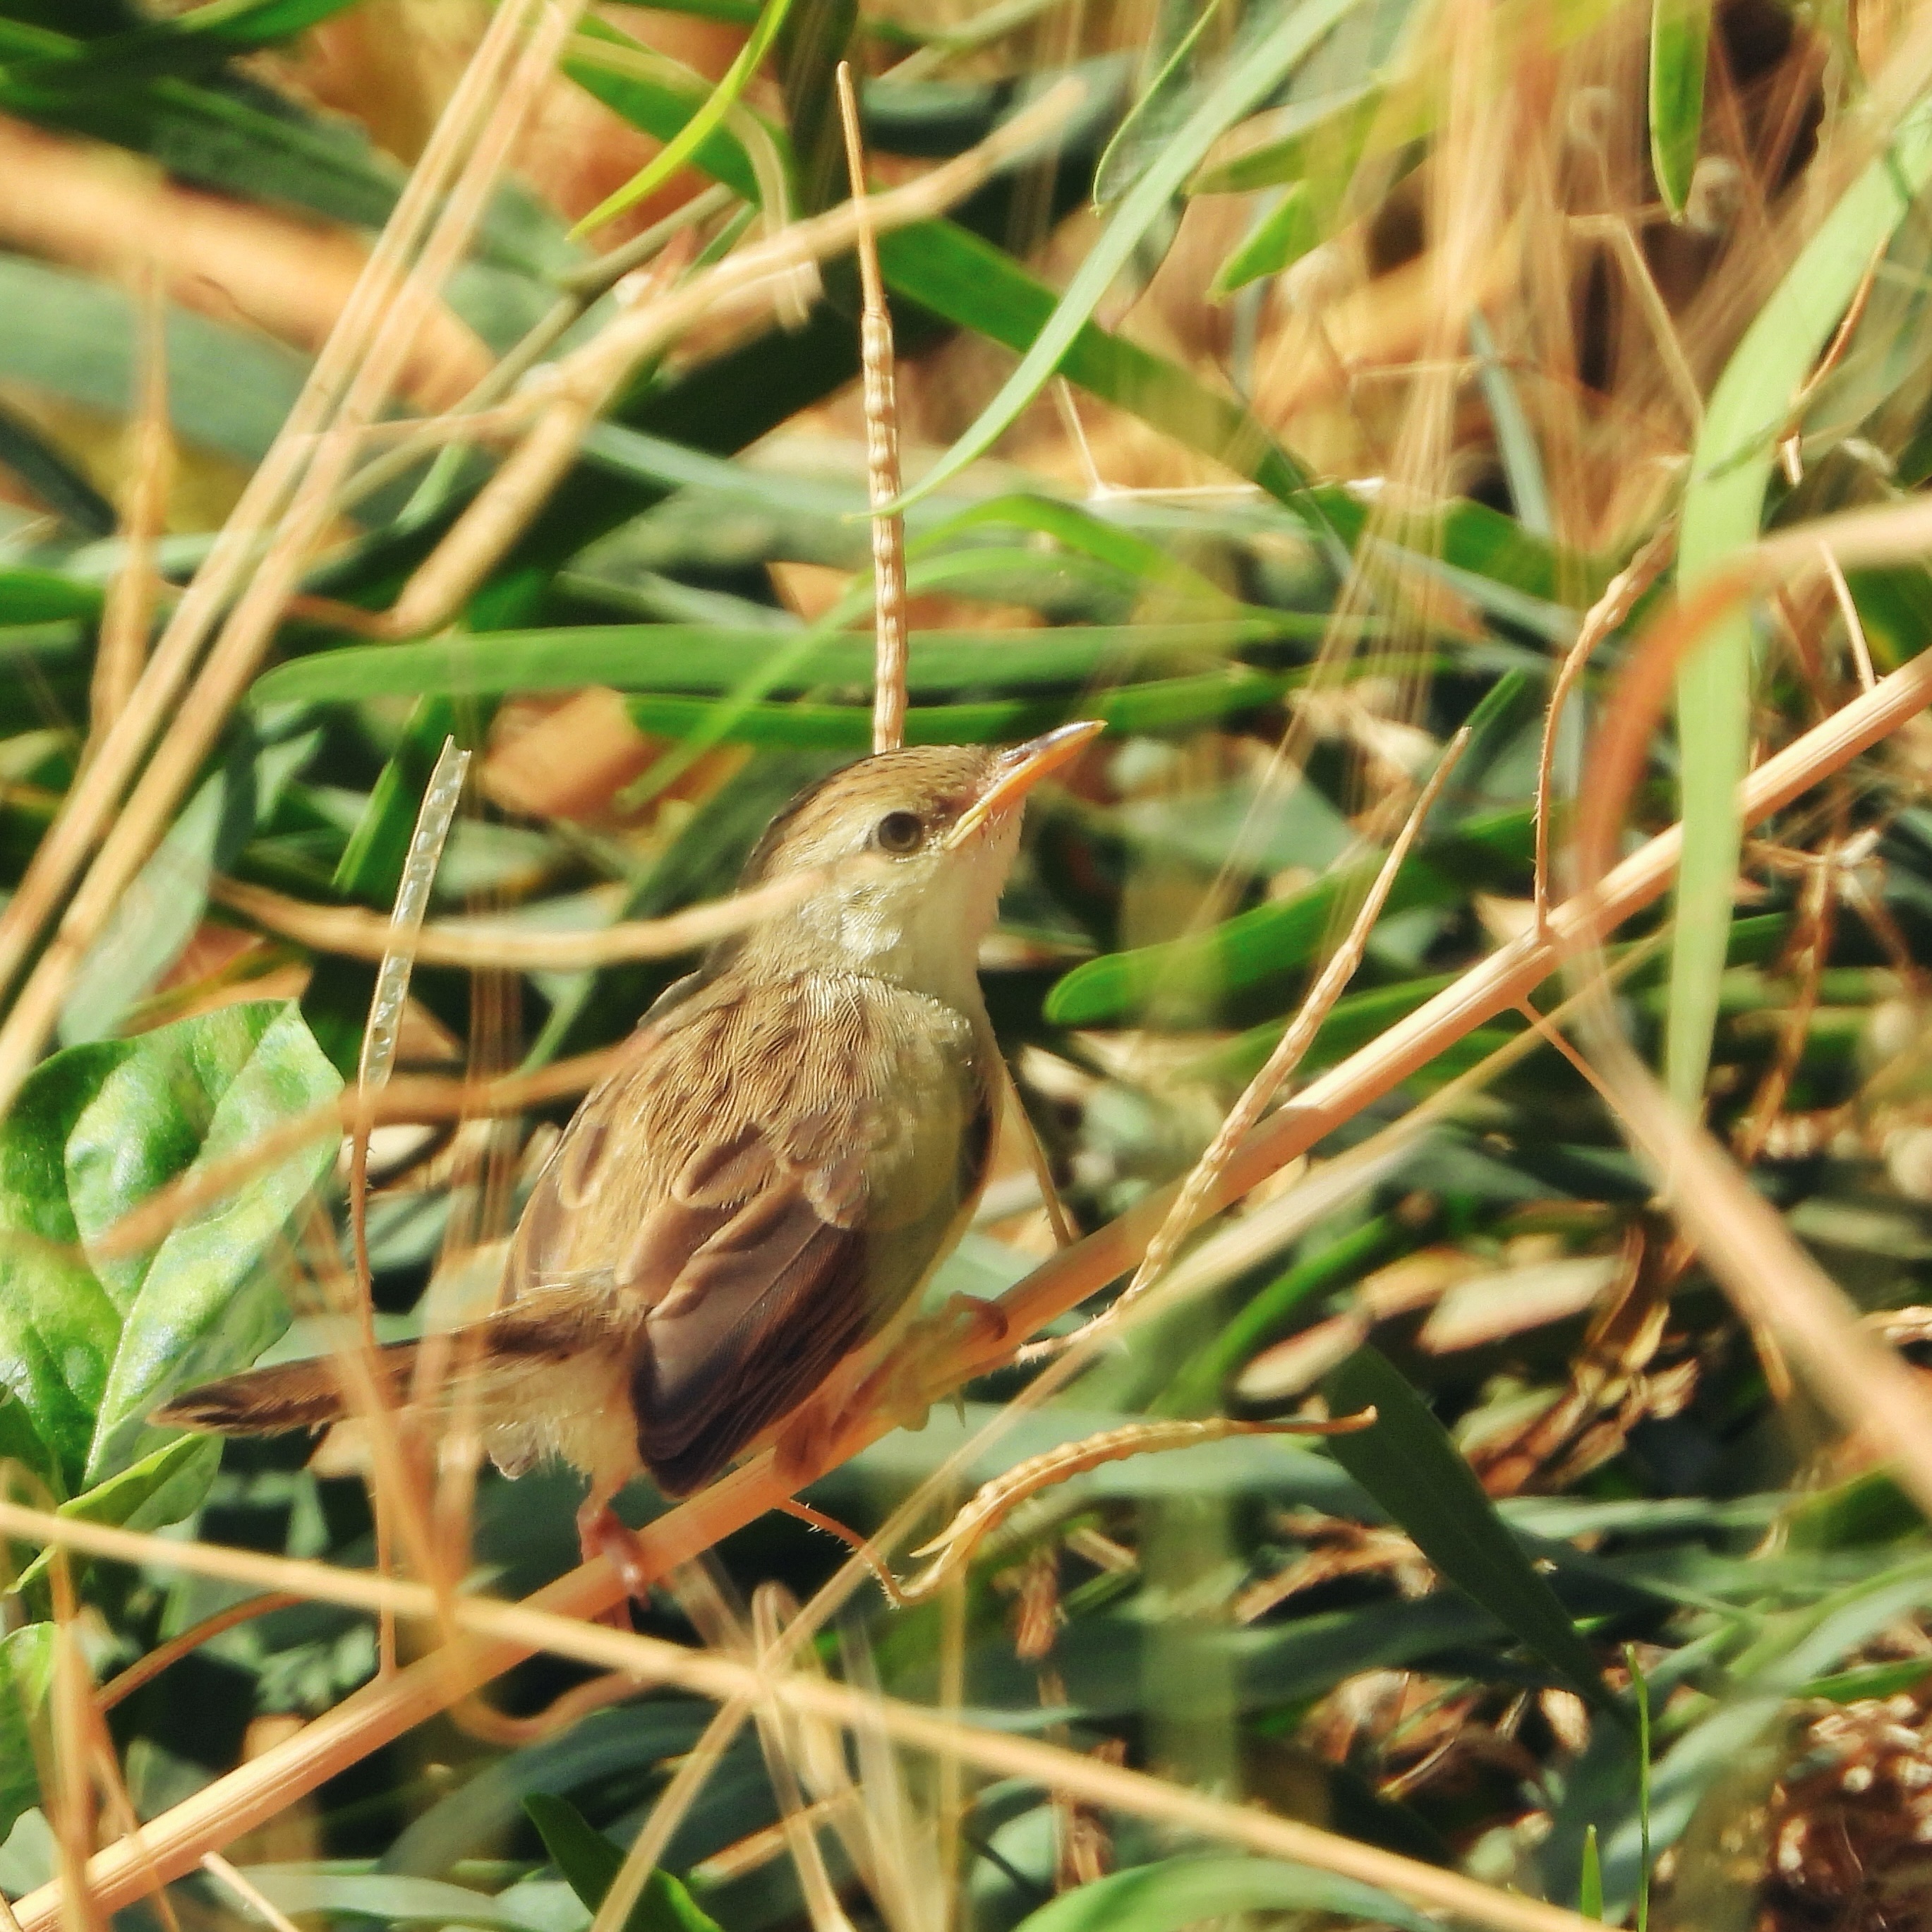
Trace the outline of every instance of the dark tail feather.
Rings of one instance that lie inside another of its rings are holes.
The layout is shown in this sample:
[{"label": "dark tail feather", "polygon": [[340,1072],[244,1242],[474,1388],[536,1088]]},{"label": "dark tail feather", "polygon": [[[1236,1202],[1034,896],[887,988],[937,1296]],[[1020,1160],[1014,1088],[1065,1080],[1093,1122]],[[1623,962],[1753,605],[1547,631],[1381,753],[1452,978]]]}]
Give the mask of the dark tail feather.
[{"label": "dark tail feather", "polygon": [[[158,1411],[150,1419],[156,1424],[226,1434],[268,1434],[321,1427],[340,1420],[349,1412],[338,1375],[328,1358],[317,1358],[245,1372],[192,1389]],[[386,1346],[376,1352],[379,1386],[391,1402],[400,1402],[406,1394],[418,1343],[407,1341]]]}]

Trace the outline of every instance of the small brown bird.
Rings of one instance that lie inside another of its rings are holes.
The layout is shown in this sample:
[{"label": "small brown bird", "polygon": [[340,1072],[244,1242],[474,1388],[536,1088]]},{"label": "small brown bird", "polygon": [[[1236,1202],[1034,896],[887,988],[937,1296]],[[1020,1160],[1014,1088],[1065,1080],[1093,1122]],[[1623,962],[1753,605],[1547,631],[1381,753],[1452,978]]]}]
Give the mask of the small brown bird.
[{"label": "small brown bird", "polygon": [[[976,956],[1012,863],[1025,795],[1103,728],[1091,722],[1067,726],[1013,748],[916,747],[865,758],[808,789],[775,819],[746,865],[746,886],[822,873],[791,908],[723,942],[651,1008],[618,1068],[586,1098],[535,1186],[509,1252],[507,1306],[447,1338],[454,1369],[439,1406],[453,1415],[466,1400],[493,1459],[507,1475],[557,1455],[590,1478],[579,1525],[586,1554],[612,1540],[611,1496],[643,1471],[671,1496],[696,1490],[820,1388],[838,1364],[904,1311],[965,1228],[987,1169],[1000,1091],[998,1052],[976,976]],[[250,1371],[194,1390],[156,1414],[158,1423],[226,1432],[265,1432],[334,1423],[347,1412],[341,1385],[326,1359]],[[418,1343],[379,1350],[380,1379],[392,1401],[409,1398]]]}]

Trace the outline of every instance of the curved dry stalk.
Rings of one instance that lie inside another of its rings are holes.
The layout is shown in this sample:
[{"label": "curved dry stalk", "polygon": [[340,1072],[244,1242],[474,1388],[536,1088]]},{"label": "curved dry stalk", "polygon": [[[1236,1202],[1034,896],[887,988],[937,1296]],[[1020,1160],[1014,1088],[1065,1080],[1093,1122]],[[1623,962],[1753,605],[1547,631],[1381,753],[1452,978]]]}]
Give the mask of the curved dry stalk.
[{"label": "curved dry stalk", "polygon": [[217,1636],[242,1624],[305,1600],[303,1598],[286,1592],[271,1592],[232,1605],[206,1618],[152,1650],[100,1687],[94,1694],[95,1707],[104,1714],[140,1690],[177,1661]]},{"label": "curved dry stalk", "polygon": [[[1902,1484],[1932,1520],[1932,1408],[1903,1359],[1860,1324],[1855,1307],[1790,1233],[1780,1215],[1752,1190],[1742,1169],[1705,1130],[1683,1118],[1618,1028],[1598,964],[1586,987],[1583,1011],[1592,1055],[1621,1128],[1654,1170],[1660,1195],[1754,1333],[1765,1332],[1796,1362],[1849,1431],[1868,1433],[1896,1457]],[[1606,709],[1606,754],[1591,762],[1579,819],[1580,892],[1593,892],[1642,769],[1636,752],[1656,728],[1680,663],[1697,646],[1708,626],[1753,590],[1768,586],[1780,568],[1798,571],[1821,550],[1836,568],[1842,554],[1814,525],[1810,544],[1772,541],[1720,582],[1678,606],[1652,626],[1622,673]],[[1821,731],[1904,676],[1899,673],[1816,728]],[[1926,519],[1915,506],[1892,521],[1915,532]],[[1861,546],[1879,523],[1860,519]]]},{"label": "curved dry stalk", "polygon": [[1674,524],[1668,524],[1653,534],[1628,565],[1614,577],[1586,615],[1558,671],[1548,701],[1540,748],[1534,811],[1534,848],[1533,890],[1535,917],[1539,928],[1547,928],[1550,898],[1550,846],[1552,795],[1558,734],[1565,702],[1599,644],[1625,620],[1636,602],[1655,580],[1669,558],[1676,536]]},{"label": "curved dry stalk", "polygon": [[911,1553],[934,1559],[920,1574],[888,1588],[895,1605],[902,1608],[926,1600],[962,1573],[983,1539],[1017,1508],[1043,1490],[1111,1462],[1141,1454],[1192,1447],[1240,1435],[1336,1435],[1354,1432],[1375,1424],[1377,1412],[1371,1407],[1357,1414],[1331,1420],[1248,1421],[1223,1417],[1133,1423],[1058,1446],[1024,1460],[983,1485],[939,1535]]},{"label": "curved dry stalk", "polygon": [[[664,958],[700,948],[791,907],[824,883],[825,872],[815,870],[652,920],[628,920],[588,932],[540,931],[501,920],[466,920],[426,922],[417,936],[412,955],[418,964],[482,970],[570,971],[593,969],[626,962]],[[210,885],[210,899],[275,934],[317,950],[376,962],[384,957],[389,943],[389,921],[384,915],[362,908],[324,907],[237,880],[219,878]]]},{"label": "curved dry stalk", "polygon": [[[724,1703],[740,1697],[854,1730],[872,1725],[903,1747],[930,1754],[952,1753],[992,1774],[1016,1778],[1161,1822],[1169,1828],[1232,1843],[1379,1886],[1428,1910],[1450,1912],[1500,1932],[1584,1932],[1592,1924],[1564,1910],[1492,1888],[1460,1874],[1034,1740],[956,1723],[892,1698],[862,1694],[812,1674],[789,1672],[534,1609],[464,1596],[449,1604],[428,1586],[258,1553],[172,1540],[0,1503],[0,1536],[82,1550],[94,1556],[292,1589],[372,1614],[386,1608],[413,1621],[436,1621],[446,1610],[466,1632],[634,1674]],[[205,1846],[188,1857],[166,1828],[170,1812],[144,1830],[152,1868],[166,1880],[198,1864]],[[60,1916],[62,1887],[54,1884],[26,1896],[16,1906],[23,1932],[48,1932]],[[90,1861],[89,1880],[98,1906],[111,1910],[125,1898],[110,1868],[125,1856],[124,1840]]]},{"label": "curved dry stalk", "polygon": [[560,1694],[541,1711],[526,1718],[512,1718],[473,1697],[459,1701],[448,1712],[452,1722],[466,1736],[502,1749],[513,1750],[545,1741],[592,1712],[634,1696],[639,1688],[635,1678],[624,1672],[608,1672]]}]

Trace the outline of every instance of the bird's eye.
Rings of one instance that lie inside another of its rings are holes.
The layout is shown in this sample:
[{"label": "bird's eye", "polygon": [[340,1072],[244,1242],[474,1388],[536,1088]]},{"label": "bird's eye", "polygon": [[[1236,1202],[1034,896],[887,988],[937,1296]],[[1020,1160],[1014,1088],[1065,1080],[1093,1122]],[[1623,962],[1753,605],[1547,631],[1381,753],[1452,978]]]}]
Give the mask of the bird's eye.
[{"label": "bird's eye", "polygon": [[925,829],[919,816],[908,811],[894,811],[883,817],[874,830],[874,842],[881,850],[903,856],[916,850],[922,841]]}]

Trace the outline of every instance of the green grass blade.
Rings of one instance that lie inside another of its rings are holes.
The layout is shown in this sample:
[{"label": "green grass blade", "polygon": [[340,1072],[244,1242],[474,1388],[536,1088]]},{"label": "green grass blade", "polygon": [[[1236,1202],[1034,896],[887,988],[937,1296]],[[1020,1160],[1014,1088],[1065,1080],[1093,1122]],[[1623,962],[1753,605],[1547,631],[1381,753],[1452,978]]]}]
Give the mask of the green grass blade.
[{"label": "green grass blade", "polygon": [[1681,217],[1687,202],[1697,156],[1702,122],[1708,50],[1712,22],[1712,0],[1653,0],[1649,52],[1648,107],[1652,164],[1662,199],[1673,218]]},{"label": "green grass blade", "polygon": [[1594,1822],[1587,1826],[1585,1836],[1577,1908],[1580,1916],[1604,1922],[1604,1894],[1597,1829]]},{"label": "green grass blade", "polygon": [[[1895,230],[1932,174],[1932,103],[1921,103],[1900,125],[1887,152],[1871,162],[1840,200],[1747,330],[1714,389],[1695,451],[1682,512],[1677,580],[1687,593],[1756,539],[1776,449],[1795,398],[1877,250]],[[1742,611],[1708,628],[1696,653],[1681,668],[1676,683],[1684,830],[1666,1044],[1666,1082],[1674,1100],[1688,1113],[1699,1106],[1708,1064],[1740,847],[1737,789],[1747,766],[1752,667],[1750,619]]]},{"label": "green grass blade", "polygon": [[784,23],[791,0],[768,0],[758,23],[717,87],[680,132],[631,180],[582,218],[572,231],[574,238],[596,229],[647,197],[691,160],[708,136],[718,129],[743,92]]},{"label": "green grass blade", "polygon": [[1321,240],[1321,217],[1312,190],[1306,181],[1292,184],[1274,204],[1263,213],[1245,238],[1226,259],[1209,289],[1210,299],[1220,301],[1256,280],[1280,272],[1310,251]]},{"label": "green grass blade", "polygon": [[1550,1586],[1535,1568],[1441,1424],[1403,1377],[1375,1349],[1364,1347],[1326,1379],[1324,1387],[1331,1412],[1339,1415],[1373,1406],[1378,1420],[1365,1432],[1334,1437],[1328,1445],[1336,1461],[1375,1498],[1444,1577],[1488,1612],[1582,1694],[1603,1710],[1616,1709],[1593,1656]]}]

